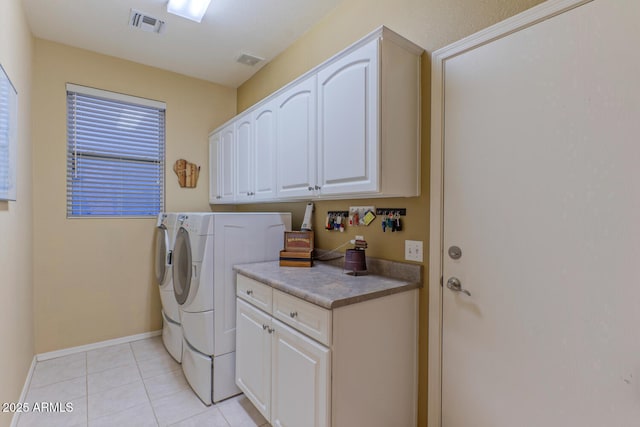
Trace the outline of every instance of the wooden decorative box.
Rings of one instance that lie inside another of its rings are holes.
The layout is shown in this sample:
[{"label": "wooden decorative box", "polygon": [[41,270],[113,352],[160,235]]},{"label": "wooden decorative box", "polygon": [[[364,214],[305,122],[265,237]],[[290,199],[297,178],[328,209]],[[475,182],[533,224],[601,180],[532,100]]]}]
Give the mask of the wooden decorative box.
[{"label": "wooden decorative box", "polygon": [[304,252],[313,251],[314,247],[314,236],[313,231],[285,231],[284,236],[284,250],[290,252]]},{"label": "wooden decorative box", "polygon": [[284,233],[284,250],[280,251],[280,266],[307,267],[313,266],[314,236],[312,231],[289,231]]},{"label": "wooden decorative box", "polygon": [[297,267],[313,267],[313,251],[289,251],[281,250],[280,253],[280,266]]}]

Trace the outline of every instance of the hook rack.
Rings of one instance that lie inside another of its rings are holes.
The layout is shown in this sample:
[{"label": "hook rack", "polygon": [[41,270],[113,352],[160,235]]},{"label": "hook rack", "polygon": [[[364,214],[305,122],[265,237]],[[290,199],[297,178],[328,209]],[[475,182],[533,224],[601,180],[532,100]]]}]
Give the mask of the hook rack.
[{"label": "hook rack", "polygon": [[406,216],[406,208],[377,208],[376,211],[376,215],[388,215],[390,214],[398,216]]},{"label": "hook rack", "polygon": [[328,211],[325,223],[325,229],[331,231],[337,231],[344,232],[344,221],[348,218],[349,212],[347,211]]},{"label": "hook rack", "polygon": [[391,232],[402,231],[403,227],[402,221],[400,219],[401,216],[406,216],[406,208],[378,208],[375,213],[383,218],[381,221],[382,229],[384,233],[388,228]]}]

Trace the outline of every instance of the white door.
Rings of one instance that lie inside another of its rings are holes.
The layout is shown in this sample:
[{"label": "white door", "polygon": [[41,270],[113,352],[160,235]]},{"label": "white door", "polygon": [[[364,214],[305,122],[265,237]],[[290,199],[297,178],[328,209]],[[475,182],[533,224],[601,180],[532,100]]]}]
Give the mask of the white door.
[{"label": "white door", "polygon": [[379,40],[376,39],[320,71],[318,75],[318,175],[321,194],[372,192],[378,191],[379,147],[378,95],[379,79],[378,60]]},{"label": "white door", "polygon": [[253,133],[252,118],[250,112],[242,117],[235,121],[236,155],[236,169],[235,173],[236,181],[236,196],[235,200],[241,201],[250,199],[253,194]]},{"label": "white door", "polygon": [[[443,95],[442,137],[444,162],[442,260],[442,427],[640,426],[640,341],[637,328],[640,323],[640,136],[640,57],[633,46],[640,37],[640,1],[595,0],[548,19],[521,30],[507,24],[506,34],[487,44],[483,41],[496,37],[495,31],[443,53],[442,73]],[[457,278],[470,295],[448,289],[447,281]],[[550,2],[564,8],[569,2]]]},{"label": "white door", "polygon": [[236,383],[254,405],[267,420],[270,418],[271,398],[271,363],[272,337],[268,330],[271,326],[271,317],[261,311],[237,298],[236,377]]},{"label": "white door", "polygon": [[293,330],[277,320],[273,320],[274,337],[272,359],[272,396],[271,425],[275,427],[323,427],[330,425],[329,387],[330,381],[329,366],[330,356],[328,348]]},{"label": "white door", "polygon": [[309,197],[314,195],[316,182],[316,90],[315,86],[316,78],[312,76],[290,88],[277,98],[277,134],[278,168],[278,198],[297,197]]},{"label": "white door", "polygon": [[275,102],[272,101],[258,108],[254,113],[253,119],[254,131],[254,156],[255,160],[254,177],[254,191],[256,199],[274,199],[276,196],[276,123]]}]

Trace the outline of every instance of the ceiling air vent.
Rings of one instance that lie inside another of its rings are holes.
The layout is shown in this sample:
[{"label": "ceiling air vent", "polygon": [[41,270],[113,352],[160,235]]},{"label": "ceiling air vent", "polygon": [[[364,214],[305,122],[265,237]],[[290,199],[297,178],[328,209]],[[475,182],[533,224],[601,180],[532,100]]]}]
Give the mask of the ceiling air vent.
[{"label": "ceiling air vent", "polygon": [[253,66],[260,62],[264,60],[264,58],[262,58],[254,56],[244,53],[242,53],[239,58],[238,56],[237,62],[250,66]]},{"label": "ceiling air vent", "polygon": [[147,32],[162,33],[164,30],[165,22],[156,18],[150,16],[136,10],[132,9],[131,10],[129,21],[129,26],[133,28],[137,28]]}]

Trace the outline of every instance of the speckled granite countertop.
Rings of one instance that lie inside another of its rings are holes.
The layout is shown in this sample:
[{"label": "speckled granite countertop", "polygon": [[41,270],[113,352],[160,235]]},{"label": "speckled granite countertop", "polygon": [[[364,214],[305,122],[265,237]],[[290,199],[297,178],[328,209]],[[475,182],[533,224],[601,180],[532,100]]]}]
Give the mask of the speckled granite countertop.
[{"label": "speckled granite countertop", "polygon": [[319,262],[315,262],[313,267],[279,267],[279,261],[235,265],[234,268],[238,273],[271,286],[273,288],[295,296],[327,309],[331,309],[421,287],[421,266],[401,263],[391,263],[400,265],[402,280],[370,273],[364,275],[354,276],[345,273],[341,267]]}]

